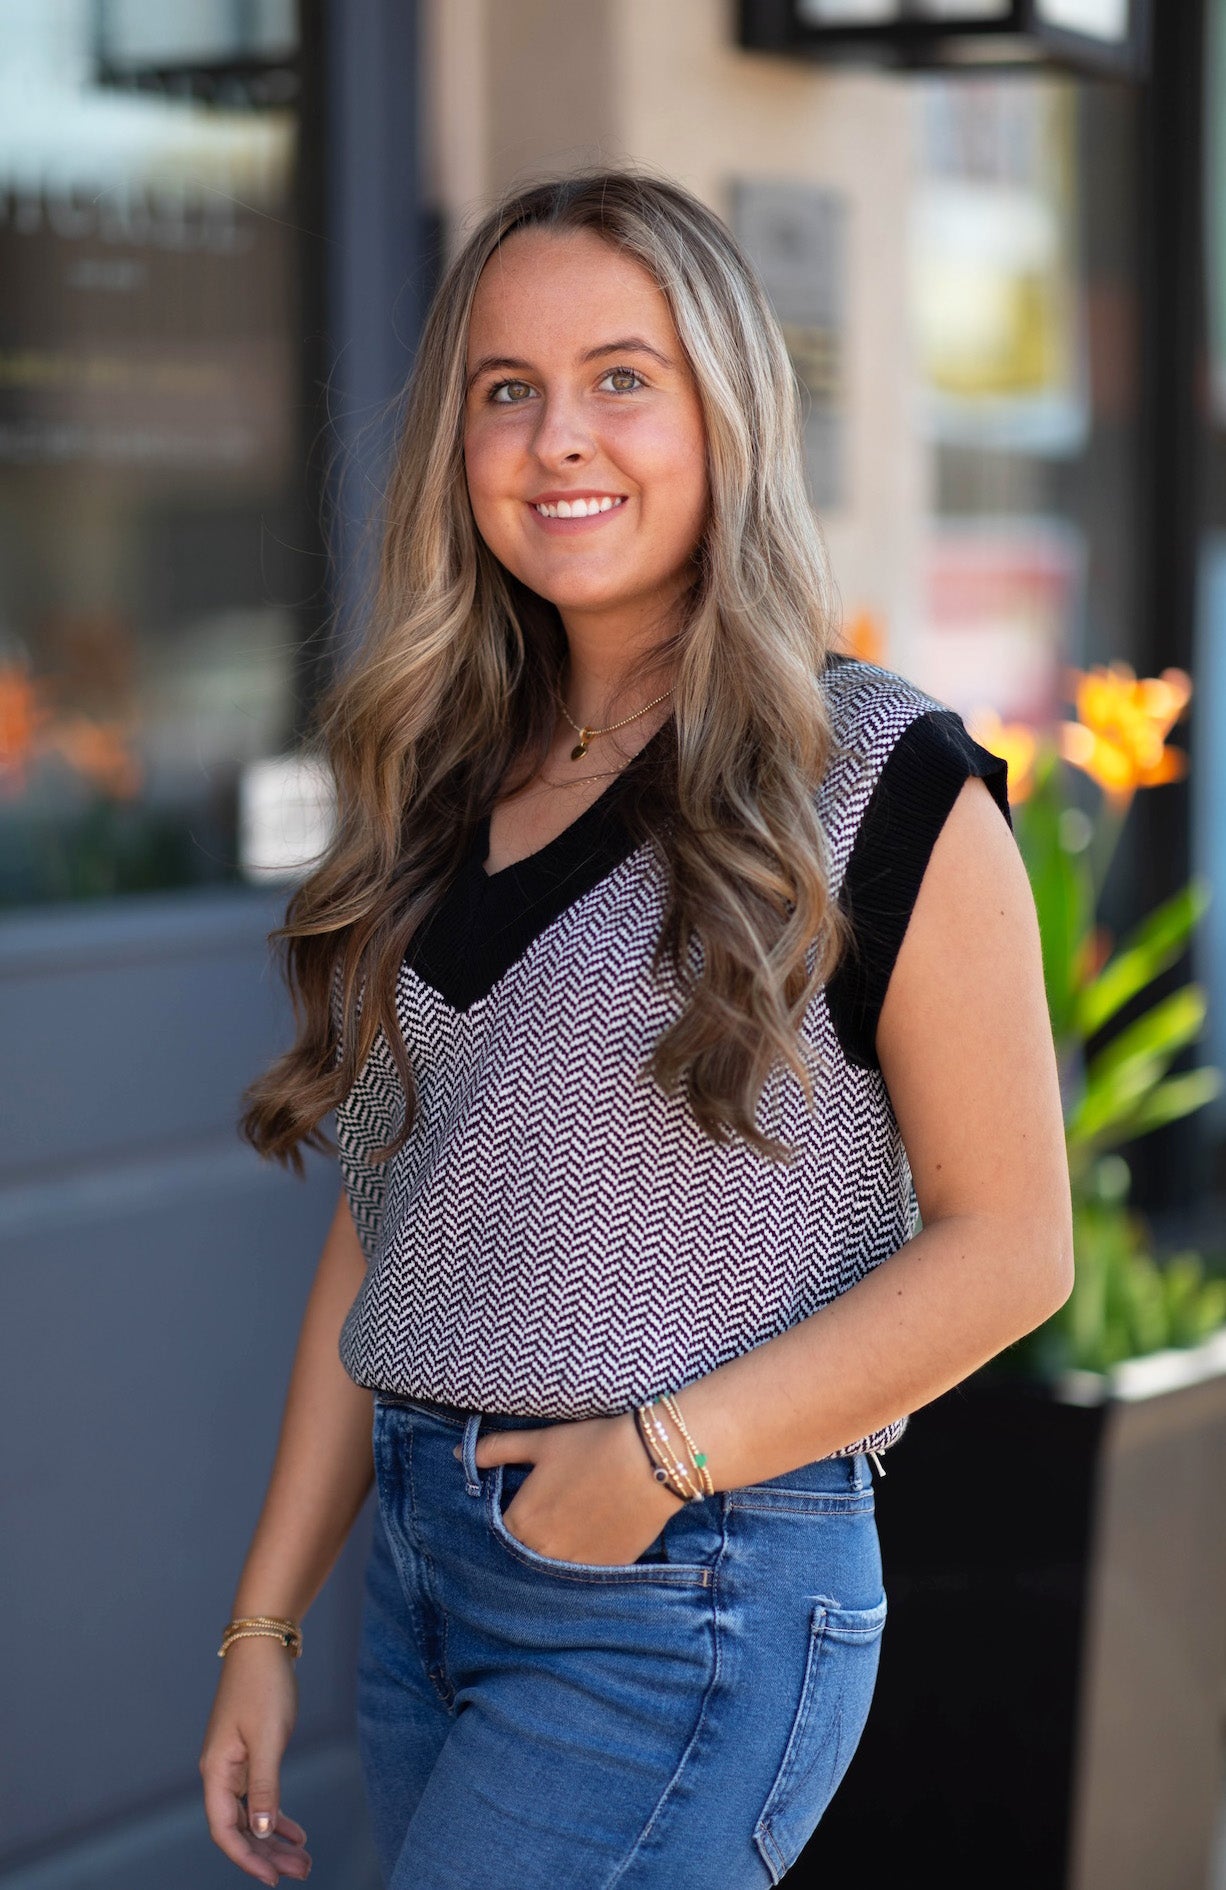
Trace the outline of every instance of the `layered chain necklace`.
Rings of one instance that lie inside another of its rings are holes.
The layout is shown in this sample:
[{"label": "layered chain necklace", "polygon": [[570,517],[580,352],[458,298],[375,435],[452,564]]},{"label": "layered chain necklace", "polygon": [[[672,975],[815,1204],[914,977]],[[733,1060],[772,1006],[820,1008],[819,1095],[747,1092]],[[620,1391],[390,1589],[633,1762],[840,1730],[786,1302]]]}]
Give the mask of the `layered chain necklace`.
[{"label": "layered chain necklace", "polygon": [[672,692],[671,687],[632,715],[602,729],[580,726],[574,723],[564,703],[559,699],[562,711],[570,725],[579,736],[579,741],[571,752],[570,759],[574,761],[584,757],[591,739],[612,732],[638,719],[650,709],[666,699]]},{"label": "layered chain necklace", "polygon": [[[570,760],[576,761],[584,757],[592,740],[628,725],[665,700],[674,692],[671,687],[631,715],[604,728],[597,728],[575,724],[564,703],[559,697],[559,705],[566,719],[580,738],[571,751]],[[562,781],[544,780],[544,787],[535,789],[516,798],[530,798],[541,791],[566,787],[599,778],[606,778],[622,773],[623,768],[591,772],[582,776],[574,776]]]}]

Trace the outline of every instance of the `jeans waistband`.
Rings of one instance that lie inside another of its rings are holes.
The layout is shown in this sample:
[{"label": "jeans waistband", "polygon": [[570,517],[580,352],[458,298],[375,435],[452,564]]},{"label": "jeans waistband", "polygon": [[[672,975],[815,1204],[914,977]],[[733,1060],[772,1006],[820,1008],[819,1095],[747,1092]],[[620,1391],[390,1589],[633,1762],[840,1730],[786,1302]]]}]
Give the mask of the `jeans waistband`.
[{"label": "jeans waistband", "polygon": [[[479,1415],[482,1423],[475,1429],[494,1429],[541,1428],[568,1421],[559,1417],[481,1412],[429,1399],[376,1388],[373,1394],[376,1403],[396,1407],[420,1410],[461,1431],[465,1431],[471,1419]],[[872,1459],[880,1476],[886,1475],[877,1451],[870,1449],[865,1454]],[[846,1453],[833,1453],[839,1457]]]},{"label": "jeans waistband", "polygon": [[[456,1406],[422,1397],[375,1388],[373,1395],[376,1403],[396,1407],[420,1410],[459,1430],[463,1430],[470,1418],[477,1414],[474,1409]],[[541,1428],[568,1421],[559,1417],[521,1414],[507,1414],[488,1411],[480,1413],[485,1428],[509,1429],[522,1428]]]}]

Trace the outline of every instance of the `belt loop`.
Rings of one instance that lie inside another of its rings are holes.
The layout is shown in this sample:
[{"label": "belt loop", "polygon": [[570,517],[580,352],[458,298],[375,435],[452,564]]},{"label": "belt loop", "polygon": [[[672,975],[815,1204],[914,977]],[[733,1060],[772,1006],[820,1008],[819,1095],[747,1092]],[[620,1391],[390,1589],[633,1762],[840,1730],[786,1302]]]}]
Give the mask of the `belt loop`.
[{"label": "belt loop", "polygon": [[479,1410],[469,1413],[465,1420],[462,1444],[462,1459],[467,1491],[470,1495],[479,1496],[482,1492],[479,1469],[475,1460],[475,1447],[482,1414]]}]

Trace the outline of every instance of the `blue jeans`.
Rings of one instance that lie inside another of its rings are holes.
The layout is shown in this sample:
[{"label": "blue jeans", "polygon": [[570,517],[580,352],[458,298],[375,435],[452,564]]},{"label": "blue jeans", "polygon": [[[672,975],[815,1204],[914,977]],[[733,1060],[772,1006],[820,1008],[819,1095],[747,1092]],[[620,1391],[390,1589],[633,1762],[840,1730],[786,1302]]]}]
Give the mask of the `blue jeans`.
[{"label": "blue jeans", "polygon": [[376,1392],[372,1427],[379,1505],[366,1577],[358,1676],[358,1735],[373,1834],[389,1890],[748,1890],[779,1882],[811,1836],[853,1756],[869,1712],[886,1612],[870,1465],[863,1454],[826,1458],[754,1486],[738,1487],[680,1506],[638,1561],[617,1567],[556,1561],[525,1546],[508,1530],[502,1514],[532,1466],[510,1464],[479,1471],[473,1453],[478,1432],[542,1426],[553,1420],[483,1413]]}]

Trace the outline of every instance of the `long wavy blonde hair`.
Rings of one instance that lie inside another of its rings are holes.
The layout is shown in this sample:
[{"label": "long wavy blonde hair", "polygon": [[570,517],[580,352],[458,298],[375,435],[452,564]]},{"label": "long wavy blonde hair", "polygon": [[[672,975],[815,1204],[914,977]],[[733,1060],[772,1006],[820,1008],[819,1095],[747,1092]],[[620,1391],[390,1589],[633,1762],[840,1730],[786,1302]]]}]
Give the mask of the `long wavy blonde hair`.
[{"label": "long wavy blonde hair", "polygon": [[476,827],[526,756],[534,769],[549,753],[568,654],[558,610],[507,572],[478,535],[468,499],[462,449],[469,317],[477,282],[487,261],[515,230],[593,231],[643,266],[664,294],[699,391],[708,444],[709,514],[690,589],[668,637],[639,660],[627,681],[672,666],[673,715],[624,808],[639,841],[650,840],[667,874],[668,897],[654,968],[670,965],[685,1001],[649,1056],[649,1071],[667,1091],[682,1087],[701,1129],[718,1142],[739,1135],[773,1160],[794,1152],[761,1133],[754,1121],[764,1082],[777,1061],[795,1073],[812,1107],[812,1050],[797,1026],[850,939],[847,918],[829,892],[826,844],[814,797],[835,745],[820,681],[835,632],[826,554],[804,482],[799,391],[778,324],[753,269],[718,216],[675,183],[631,169],[576,173],[509,194],[473,229],[433,297],[412,372],[386,505],[378,572],[361,649],[320,699],[310,740],[330,765],[337,801],[328,849],[289,897],[284,924],[273,931],[297,1021],[297,1040],[245,1092],[240,1131],[259,1152],[303,1172],[300,1144],[331,1150],[318,1125],[356,1082],[382,1029],[407,1099],[403,1126],[376,1159],[403,1147],[417,1113],[416,1087],[395,1011],[398,975],[409,940],[442,896]]}]

